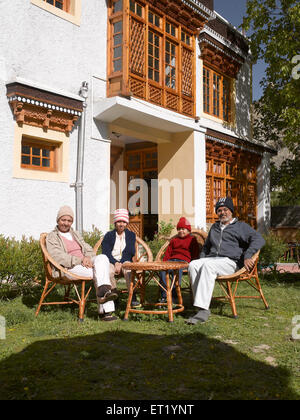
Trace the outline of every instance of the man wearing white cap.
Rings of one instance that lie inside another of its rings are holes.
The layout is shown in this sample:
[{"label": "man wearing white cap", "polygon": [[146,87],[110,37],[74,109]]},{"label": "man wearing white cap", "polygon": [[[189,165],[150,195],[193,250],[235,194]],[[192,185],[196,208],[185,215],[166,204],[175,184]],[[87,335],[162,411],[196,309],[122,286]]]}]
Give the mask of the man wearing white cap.
[{"label": "man wearing white cap", "polygon": [[67,269],[71,273],[85,277],[93,277],[96,290],[98,305],[98,310],[102,320],[107,321],[112,321],[118,319],[111,314],[115,309],[114,301],[118,296],[112,289],[109,273],[109,263],[108,258],[104,255],[100,255],[96,256],[92,247],[84,241],[80,233],[72,229],[74,214],[72,209],[68,206],[64,206],[59,209],[57,216],[57,225],[55,229],[47,235],[46,244],[49,254],[61,265]]},{"label": "man wearing white cap", "polygon": [[[115,229],[107,233],[106,234],[102,242],[102,252],[109,259],[110,265],[110,280],[114,289],[116,286],[115,275],[123,274],[126,280],[127,288],[129,291],[130,285],[130,271],[124,270],[123,267],[123,263],[132,261],[135,254],[135,247],[136,237],[135,233],[127,229],[127,225],[129,224],[129,213],[127,209],[117,209],[114,213],[113,222],[114,220]],[[139,304],[135,295],[133,295],[132,306],[138,306]]]}]

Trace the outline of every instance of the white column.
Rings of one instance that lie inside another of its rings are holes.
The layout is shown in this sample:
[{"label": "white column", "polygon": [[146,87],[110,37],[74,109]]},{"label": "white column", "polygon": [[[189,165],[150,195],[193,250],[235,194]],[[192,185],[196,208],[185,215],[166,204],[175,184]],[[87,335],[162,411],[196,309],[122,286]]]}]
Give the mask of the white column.
[{"label": "white column", "polygon": [[202,132],[196,131],[194,133],[194,197],[195,209],[194,222],[195,228],[200,228],[206,231],[206,157],[205,134],[205,128]]},{"label": "white column", "polygon": [[263,234],[267,232],[270,228],[271,220],[271,213],[270,190],[270,153],[264,152],[261,162],[257,170],[257,196],[258,202],[257,211],[258,231]]}]

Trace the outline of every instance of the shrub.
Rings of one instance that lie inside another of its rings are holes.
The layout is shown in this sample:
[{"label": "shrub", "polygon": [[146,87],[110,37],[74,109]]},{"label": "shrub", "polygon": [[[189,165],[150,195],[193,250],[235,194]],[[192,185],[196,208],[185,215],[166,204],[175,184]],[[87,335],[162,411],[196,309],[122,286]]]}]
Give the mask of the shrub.
[{"label": "shrub", "polygon": [[159,222],[158,225],[158,230],[155,234],[153,240],[149,241],[147,241],[147,243],[151,250],[153,255],[154,260],[159,251],[166,241],[170,236],[175,226],[172,224],[172,220],[171,219],[168,223],[163,221]]},{"label": "shrub", "polygon": [[83,237],[84,241],[88,243],[90,246],[94,247],[95,245],[103,235],[101,231],[96,227],[93,224],[92,226],[92,231],[90,232],[83,232]]},{"label": "shrub", "polygon": [[273,233],[269,233],[268,235],[263,235],[266,242],[264,246],[261,250],[259,259],[259,263],[261,267],[266,267],[271,266],[278,262],[283,255],[287,249],[287,244],[280,238]]},{"label": "shrub", "polygon": [[0,234],[0,275],[1,293],[2,295],[14,289],[22,291],[32,285],[33,280],[41,281],[44,276],[43,262],[39,245],[39,242],[31,237],[27,240],[24,236],[19,242],[14,238],[7,238]]}]

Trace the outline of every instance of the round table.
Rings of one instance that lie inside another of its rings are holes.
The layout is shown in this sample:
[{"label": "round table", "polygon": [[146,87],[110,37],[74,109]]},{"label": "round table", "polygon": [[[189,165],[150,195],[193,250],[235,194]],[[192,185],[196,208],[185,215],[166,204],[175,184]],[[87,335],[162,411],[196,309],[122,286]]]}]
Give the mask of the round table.
[{"label": "round table", "polygon": [[[179,270],[187,268],[189,264],[185,262],[170,261],[164,262],[158,262],[134,262],[133,263],[127,262],[123,264],[123,268],[131,271],[131,281],[126,310],[125,312],[124,321],[128,320],[129,313],[156,314],[168,314],[169,322],[174,322],[174,313],[182,312],[184,309],[182,297],[179,282]],[[160,287],[166,291],[167,301],[166,303],[145,303],[145,298],[146,286],[153,278]],[[138,288],[140,290],[141,304],[143,306],[151,306],[160,307],[166,305],[168,310],[151,310],[131,308],[132,295],[137,291]],[[166,289],[159,282],[156,275],[162,271],[166,271]],[[175,309],[173,309],[172,298],[172,289],[175,284],[178,300],[178,304]],[[174,273],[172,282],[171,284],[168,270],[173,270]],[[145,272],[149,273],[147,277]]]}]

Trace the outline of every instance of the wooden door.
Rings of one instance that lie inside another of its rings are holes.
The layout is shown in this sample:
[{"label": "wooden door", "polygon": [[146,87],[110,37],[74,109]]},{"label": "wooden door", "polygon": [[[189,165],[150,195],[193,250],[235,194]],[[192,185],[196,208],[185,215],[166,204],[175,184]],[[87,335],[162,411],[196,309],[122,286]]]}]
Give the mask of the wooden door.
[{"label": "wooden door", "polygon": [[137,235],[143,238],[146,237],[152,239],[157,228],[158,216],[157,214],[152,214],[151,209],[152,208],[151,183],[152,179],[156,180],[158,178],[157,157],[157,146],[152,147],[135,149],[127,149],[125,153],[125,169],[127,170],[128,182],[128,201],[127,201],[130,214],[130,229],[134,231]]}]

